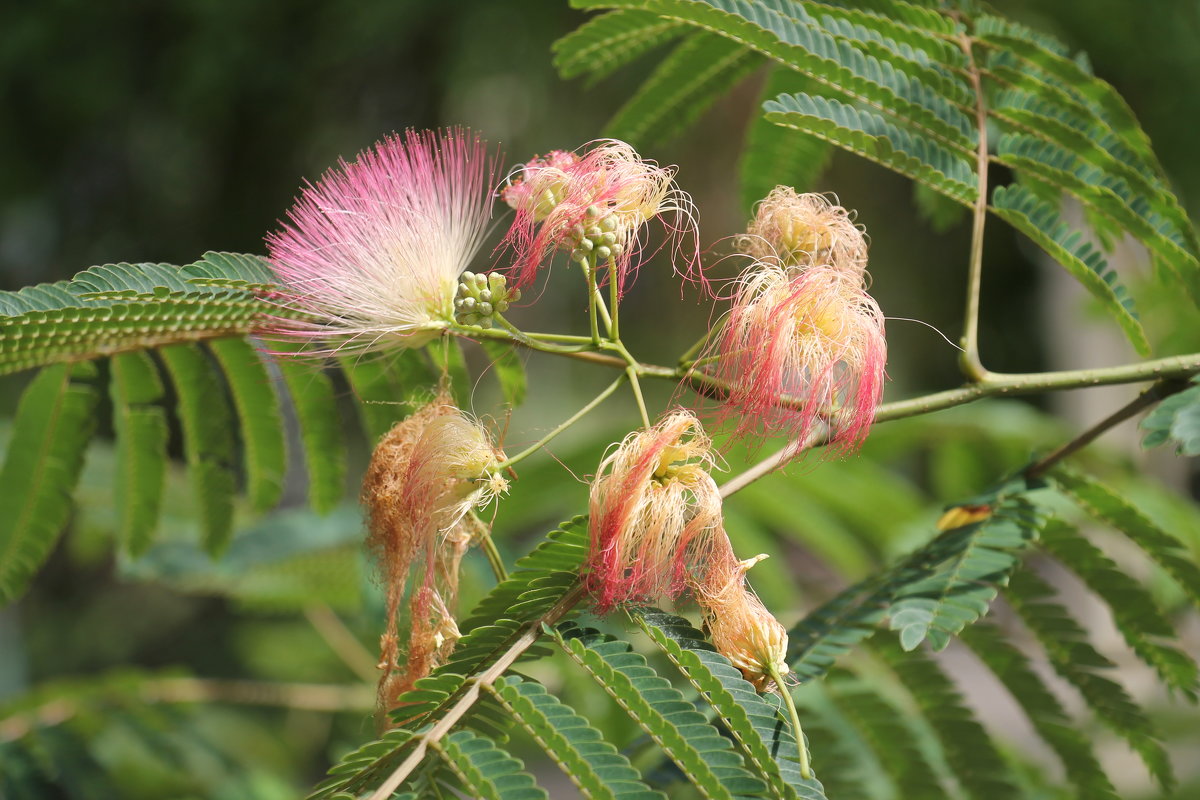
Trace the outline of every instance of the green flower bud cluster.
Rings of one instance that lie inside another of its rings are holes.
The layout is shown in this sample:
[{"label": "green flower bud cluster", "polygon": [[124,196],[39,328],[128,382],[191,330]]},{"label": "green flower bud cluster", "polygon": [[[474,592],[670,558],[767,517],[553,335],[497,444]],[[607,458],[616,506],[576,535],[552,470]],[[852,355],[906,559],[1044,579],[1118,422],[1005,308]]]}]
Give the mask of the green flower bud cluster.
[{"label": "green flower bud cluster", "polygon": [[461,274],[454,302],[456,322],[466,325],[475,325],[486,328],[492,327],[494,314],[506,312],[512,303],[520,299],[522,292],[518,289],[509,289],[504,275],[495,272],[478,274],[467,271]]},{"label": "green flower bud cluster", "polygon": [[615,214],[605,212],[600,206],[592,205],[587,210],[587,224],[577,224],[572,232],[574,243],[571,255],[572,260],[579,262],[589,257],[594,265],[622,255],[624,246],[619,240],[618,232],[619,222]]}]

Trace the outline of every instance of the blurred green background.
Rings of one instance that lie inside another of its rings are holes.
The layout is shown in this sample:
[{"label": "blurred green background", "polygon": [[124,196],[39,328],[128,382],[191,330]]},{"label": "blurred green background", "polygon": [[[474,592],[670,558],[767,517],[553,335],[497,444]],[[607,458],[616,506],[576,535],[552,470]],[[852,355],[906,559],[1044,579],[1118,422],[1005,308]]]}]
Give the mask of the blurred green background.
[{"label": "blurred green background", "polygon": [[[301,183],[394,130],[462,124],[503,145],[507,166],[553,148],[573,149],[602,134],[605,122],[637,86],[653,56],[592,87],[558,79],[551,65],[550,44],[587,18],[562,2],[367,0],[356,2],[188,0],[41,0],[0,10],[0,154],[0,289],[64,278],[90,265],[121,261],[191,262],[207,249],[263,253],[262,238],[284,214]],[[164,670],[209,677],[352,683],[356,676],[302,614],[298,588],[322,580],[315,605],[333,607],[370,650],[381,613],[358,547],[358,515],[352,508],[317,525],[310,516],[253,532],[222,576],[181,541],[140,565],[113,565],[106,537],[107,454],[101,449],[90,460],[73,531],[26,599],[0,613],[0,704],[48,680],[93,677],[114,669]],[[822,597],[924,536],[939,504],[975,490],[1063,431],[1021,404],[995,405],[940,414],[934,426],[883,426],[858,462],[805,467],[784,480],[792,493],[752,492],[729,510],[746,552],[783,552],[758,572],[759,590],[788,623]],[[1140,117],[1186,206],[1196,212],[1200,189],[1195,131],[1200,119],[1200,4],[1193,0],[1059,0],[1051,2],[998,2],[996,8],[1089,52],[1096,72],[1116,85]],[[289,797],[317,780],[331,759],[372,734],[370,711],[237,710],[210,705],[188,711],[188,721],[142,720],[151,729],[221,743],[170,770],[152,770],[136,734],[107,732],[97,759],[121,776],[123,796]],[[939,232],[919,216],[908,181],[853,157],[838,153],[814,190],[836,192],[872,236],[872,291],[889,317],[920,319],[957,338],[968,232],[962,223]],[[995,371],[1031,371],[1058,365],[1078,350],[1113,364],[1126,356],[1109,345],[1076,293],[1061,295],[1032,248],[994,220],[987,243],[982,334],[984,362]],[[721,240],[743,229],[748,213],[739,203],[736,163],[760,76],[739,87],[681,139],[643,154],[680,167],[678,181],[696,200],[709,262],[728,252]],[[553,522],[584,509],[587,476],[604,446],[634,424],[628,399],[619,394],[594,420],[553,444],[554,456],[530,462],[497,520],[503,550],[514,558]],[[643,269],[621,317],[632,349],[647,361],[669,362],[709,323],[713,309],[684,292],[661,257]],[[476,412],[495,415],[511,451],[531,442],[612,378],[586,367],[532,358],[530,399],[509,419],[486,378],[476,392]],[[889,322],[891,400],[957,384],[956,351],[926,326]],[[559,263],[538,302],[511,315],[530,329],[581,331],[585,304],[577,280]],[[1136,292],[1162,355],[1198,344],[1194,321],[1159,310],[1149,273]],[[79,737],[105,729],[125,695],[117,690],[78,701]],[[320,566],[298,560],[276,570],[262,554],[306,535],[325,536]],[[1139,483],[1166,516],[1189,513],[1176,502]],[[22,378],[4,381],[0,402],[11,412]],[[676,390],[655,385],[651,400],[660,409]],[[471,562],[480,579],[465,584],[487,586],[484,564]],[[1189,473],[1173,466],[1174,479],[1186,487]],[[727,278],[735,267],[725,262],[714,273]],[[1136,255],[1117,268],[1139,271]],[[192,592],[162,588],[165,577]]]}]

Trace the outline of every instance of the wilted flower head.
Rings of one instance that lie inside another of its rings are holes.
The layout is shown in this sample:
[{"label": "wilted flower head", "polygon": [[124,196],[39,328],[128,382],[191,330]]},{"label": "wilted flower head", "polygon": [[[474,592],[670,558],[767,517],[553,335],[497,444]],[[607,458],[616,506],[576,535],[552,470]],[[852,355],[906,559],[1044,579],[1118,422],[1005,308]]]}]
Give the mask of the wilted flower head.
[{"label": "wilted flower head", "polygon": [[[568,251],[576,261],[587,257],[594,268],[607,262],[622,291],[630,274],[637,268],[641,247],[641,227],[657,217],[679,245],[686,231],[695,229],[691,199],[674,185],[675,167],[662,167],[642,159],[630,145],[616,140],[601,140],[582,156],[558,150],[534,159],[519,169],[500,196],[516,211],[516,218],[504,242],[515,250],[513,269],[517,286],[531,284],[542,261],[556,250]],[[690,271],[694,256],[685,271]]]},{"label": "wilted flower head", "polygon": [[[406,419],[396,424],[377,446],[364,479],[362,497],[367,517],[369,546],[378,561],[386,589],[388,625],[381,641],[380,707],[385,711],[394,706],[397,698],[449,654],[458,636],[452,613],[457,595],[459,562],[470,544],[486,533],[486,528],[470,511],[485,503],[506,486],[495,470],[505,455],[493,446],[486,431],[441,396]],[[416,574],[419,585],[414,588],[410,602],[410,629],[406,663],[399,664],[399,610],[410,573]]]},{"label": "wilted flower head", "polygon": [[391,346],[416,347],[429,342],[443,325],[454,320],[454,302],[459,274],[465,270],[481,245],[491,213],[496,164],[483,141],[466,131],[452,130],[440,133],[407,131],[404,136],[389,136],[351,162],[342,161],[315,184],[305,187],[281,230],[267,237],[271,263],[283,286],[277,299],[290,310],[305,313],[307,322],[280,319],[278,333],[328,342],[329,351],[363,351]]},{"label": "wilted flower head", "polygon": [[803,267],[826,265],[853,275],[862,276],[867,266],[867,243],[863,230],[854,224],[848,211],[819,194],[798,194],[790,187],[778,186],[758,204],[756,216],[741,240],[743,249],[754,258],[765,260],[777,260],[781,265]]},{"label": "wilted flower head", "polygon": [[829,450],[835,453],[855,449],[866,436],[882,394],[886,353],[883,313],[863,288],[859,277],[826,265],[801,270],[784,267],[772,261],[757,261],[739,278],[733,304],[715,347],[717,376],[729,386],[723,402],[724,415],[735,420],[737,435],[784,432],[794,439],[805,439],[819,421],[829,426]]},{"label": "wilted flower head", "polygon": [[721,522],[720,494],[708,471],[714,466],[710,440],[704,433],[699,421],[688,411],[674,411],[651,428],[632,433],[601,463],[590,494],[590,520],[591,546],[586,569],[586,583],[601,614],[625,603],[649,602],[665,594],[676,595],[686,588],[685,580],[689,562],[702,561]]},{"label": "wilted flower head", "polygon": [[773,687],[772,671],[782,675],[789,673],[787,659],[788,638],[785,629],[746,585],[745,574],[750,567],[767,557],[762,555],[739,562],[729,546],[727,537],[721,536],[725,548],[718,548],[709,566],[694,583],[693,589],[714,647],[729,660],[759,692],[768,691]]}]

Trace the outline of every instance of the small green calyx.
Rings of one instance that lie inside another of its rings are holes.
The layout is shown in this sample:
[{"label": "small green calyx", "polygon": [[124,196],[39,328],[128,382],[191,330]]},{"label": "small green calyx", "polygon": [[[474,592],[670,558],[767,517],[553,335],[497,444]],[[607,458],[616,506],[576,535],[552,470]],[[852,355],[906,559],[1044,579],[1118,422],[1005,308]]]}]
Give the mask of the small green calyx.
[{"label": "small green calyx", "polygon": [[520,299],[522,292],[518,289],[508,289],[505,276],[498,273],[473,273],[468,271],[461,274],[454,301],[455,321],[464,325],[473,325],[485,328],[492,328],[495,314],[506,312],[512,303]]}]

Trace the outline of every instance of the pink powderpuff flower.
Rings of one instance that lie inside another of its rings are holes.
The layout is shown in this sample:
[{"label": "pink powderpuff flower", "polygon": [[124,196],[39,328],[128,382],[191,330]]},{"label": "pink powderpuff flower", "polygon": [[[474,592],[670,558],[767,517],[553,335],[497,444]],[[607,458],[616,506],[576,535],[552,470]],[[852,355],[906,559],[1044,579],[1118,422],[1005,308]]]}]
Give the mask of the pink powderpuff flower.
[{"label": "pink powderpuff flower", "polygon": [[808,267],[826,265],[861,278],[866,270],[868,245],[863,228],[854,224],[851,212],[819,194],[798,194],[791,187],[777,186],[757,206],[755,219],[750,223],[747,233],[738,239],[742,249],[751,257],[762,260],[776,260],[783,266]]},{"label": "pink powderpuff flower", "polygon": [[585,570],[585,583],[600,614],[621,605],[651,602],[665,595],[676,596],[684,590],[690,564],[702,563],[721,527],[721,498],[709,471],[715,464],[711,442],[693,413],[681,410],[668,413],[656,426],[632,433],[601,463],[590,493],[590,550]]},{"label": "pink powderpuff flower", "polygon": [[816,266],[801,270],[759,260],[740,276],[730,312],[712,350],[716,360],[715,375],[728,386],[720,413],[735,422],[735,436],[783,433],[796,440],[805,440],[820,421],[829,426],[826,452],[836,455],[851,452],[866,438],[882,395],[887,351],[883,315],[874,299],[863,289],[861,277],[829,266]]},{"label": "pink powderpuff flower", "polygon": [[583,156],[559,150],[532,160],[520,168],[500,196],[517,214],[502,245],[514,249],[513,277],[518,288],[531,284],[544,258],[559,250],[570,252],[575,260],[588,259],[594,268],[606,262],[621,294],[642,260],[641,229],[652,219],[660,219],[679,253],[689,232],[697,252],[686,255],[683,274],[695,278],[698,272],[698,236],[693,205],[689,196],[674,184],[675,167],[662,167],[641,158],[629,144],[616,140],[600,140]]},{"label": "pink powderpuff flower", "polygon": [[341,161],[315,184],[306,185],[282,228],[266,238],[271,262],[282,286],[276,299],[289,310],[302,313],[304,321],[279,319],[275,333],[329,343],[326,352],[363,352],[392,346],[417,347],[429,342],[455,317],[454,301],[459,277],[480,248],[491,215],[497,162],[483,141],[465,130],[455,129],[439,133],[411,131],[386,138],[351,162]]}]

